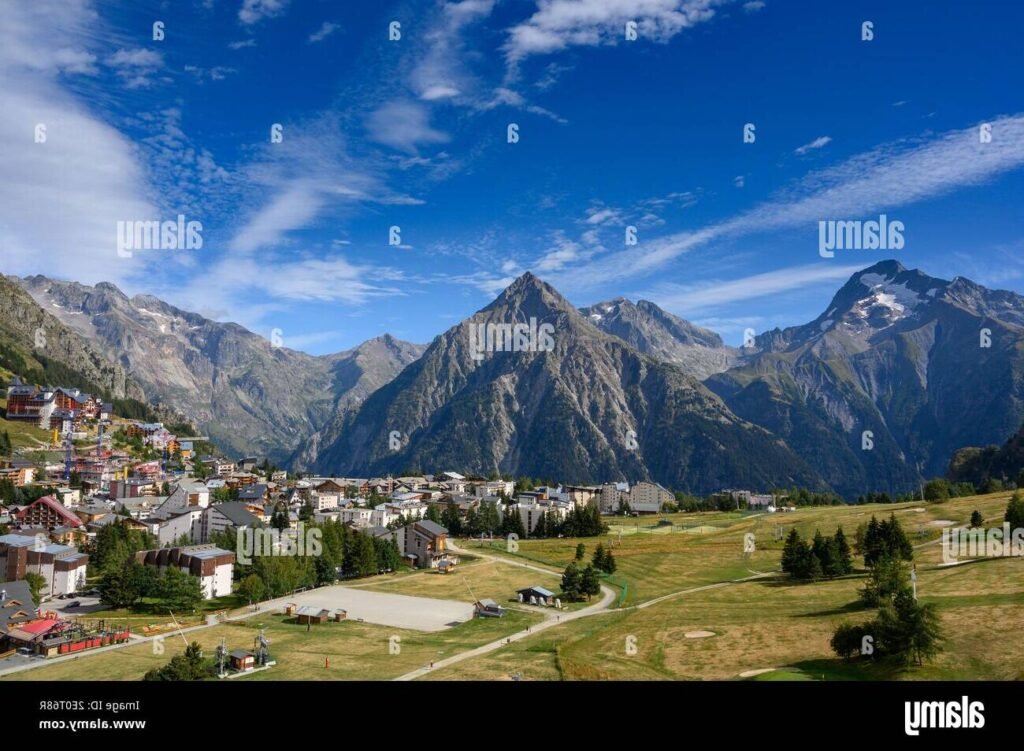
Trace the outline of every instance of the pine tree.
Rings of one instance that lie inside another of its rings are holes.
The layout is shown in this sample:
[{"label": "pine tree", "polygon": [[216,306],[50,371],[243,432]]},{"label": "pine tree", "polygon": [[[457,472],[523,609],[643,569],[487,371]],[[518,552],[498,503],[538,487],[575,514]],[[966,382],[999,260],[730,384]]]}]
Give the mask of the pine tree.
[{"label": "pine tree", "polygon": [[599,542],[596,547],[592,559],[592,564],[597,570],[606,571],[606,567],[605,550],[603,544]]},{"label": "pine tree", "polygon": [[565,570],[562,576],[561,588],[564,599],[572,602],[580,600],[582,579],[581,573],[575,561],[571,561]]},{"label": "pine tree", "polygon": [[1024,497],[1019,490],[1013,493],[1009,502],[1003,519],[1010,524],[1011,531],[1020,528],[1024,528]]},{"label": "pine tree", "polygon": [[442,524],[441,518],[441,514],[436,503],[429,504],[424,518],[438,524]]},{"label": "pine tree", "polygon": [[832,540],[832,544],[836,571],[835,575],[844,576],[852,573],[853,569],[851,550],[841,526],[839,526]]},{"label": "pine tree", "polygon": [[970,523],[972,528],[980,528],[984,522],[983,517],[979,510],[974,510],[971,516]]},{"label": "pine tree", "polygon": [[611,550],[607,550],[605,554],[605,566],[604,571],[609,574],[614,574],[617,569],[617,564]]},{"label": "pine tree", "polygon": [[864,538],[863,552],[865,565],[870,568],[884,553],[881,525],[873,514],[867,526]]},{"label": "pine tree", "polygon": [[799,546],[802,541],[797,529],[793,528],[788,535],[783,550],[781,561],[782,572],[794,575],[797,567]]},{"label": "pine tree", "polygon": [[600,593],[600,581],[596,571],[592,565],[587,565],[582,573],[580,581],[580,593],[586,596],[588,600],[593,596]]},{"label": "pine tree", "polygon": [[578,543],[575,550],[575,561],[582,561],[585,555],[585,545],[582,543]]},{"label": "pine tree", "polygon": [[831,577],[835,575],[833,571],[829,548],[829,541],[820,532],[820,530],[816,530],[811,547],[811,552],[818,562],[823,576],[827,577]]}]

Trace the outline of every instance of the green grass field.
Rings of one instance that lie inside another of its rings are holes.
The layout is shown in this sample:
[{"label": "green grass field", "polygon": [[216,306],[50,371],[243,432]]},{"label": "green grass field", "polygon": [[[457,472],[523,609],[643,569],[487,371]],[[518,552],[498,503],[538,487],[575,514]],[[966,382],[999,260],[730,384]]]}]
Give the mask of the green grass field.
[{"label": "green grass field", "polygon": [[[990,526],[1000,526],[1008,492],[928,504],[807,508],[784,514],[743,515],[731,513],[683,514],[618,522],[601,542],[612,546],[619,569],[609,581],[621,591],[620,601],[609,610],[558,625],[494,651],[426,674],[423,680],[507,680],[517,672],[526,680],[809,680],[1024,679],[1024,651],[1014,648],[1024,617],[1024,560],[1004,558],[944,567],[938,539],[945,523],[965,524],[976,509]],[[828,643],[838,624],[869,620],[875,613],[860,606],[858,596],[866,578],[863,570],[844,578],[810,584],[793,583],[778,572],[783,538],[793,526],[809,538],[817,529],[829,536],[841,524],[851,541],[858,524],[895,513],[916,546],[919,599],[937,605],[946,639],[943,652],[922,667],[898,670],[883,664],[847,663],[835,658]],[[263,617],[279,667],[241,680],[392,678],[429,663],[495,640],[540,621],[541,616],[512,610],[505,618],[470,622],[440,633],[425,634],[356,623],[327,624],[308,631],[279,617]],[[517,588],[535,584],[557,589],[557,578],[501,562],[467,556],[454,573],[416,572],[369,579],[354,585],[372,590],[464,601],[489,597],[507,605]],[[132,679],[165,662],[182,641],[168,635],[166,654],[157,658],[148,644],[51,666],[11,677],[15,679]],[[502,540],[489,545],[464,540],[459,545],[512,561],[537,563],[559,572],[574,556],[577,540],[520,540],[518,553],[510,553]],[[223,637],[230,648],[251,647],[257,620],[243,624],[221,625],[191,635],[211,651]],[[388,638],[401,637],[401,654],[389,654]],[[754,534],[755,552],[744,554],[744,536]],[[598,539],[583,539],[589,560]],[[656,526],[661,517],[670,520],[674,527]],[[737,582],[758,573],[761,578]]]}]

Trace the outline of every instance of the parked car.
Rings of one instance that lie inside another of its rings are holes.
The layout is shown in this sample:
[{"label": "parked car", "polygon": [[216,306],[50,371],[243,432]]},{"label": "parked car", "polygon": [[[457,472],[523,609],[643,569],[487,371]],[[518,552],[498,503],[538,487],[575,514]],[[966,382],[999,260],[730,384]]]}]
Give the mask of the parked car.
[{"label": "parked car", "polygon": [[81,605],[81,601],[79,600],[74,600],[68,604],[69,609],[70,608],[74,608],[82,606]]}]

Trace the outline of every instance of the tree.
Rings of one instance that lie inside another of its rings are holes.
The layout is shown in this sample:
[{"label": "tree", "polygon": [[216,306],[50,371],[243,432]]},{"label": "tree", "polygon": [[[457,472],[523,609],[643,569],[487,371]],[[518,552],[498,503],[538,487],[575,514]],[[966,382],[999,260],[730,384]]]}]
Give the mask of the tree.
[{"label": "tree", "polygon": [[283,503],[279,502],[275,507],[270,523],[273,528],[282,531],[290,528],[290,518],[287,506]]},{"label": "tree", "polygon": [[605,552],[605,566],[603,570],[608,574],[614,574],[617,569],[617,563],[611,550],[610,549]]},{"label": "tree", "polygon": [[580,594],[586,596],[588,600],[594,595],[599,594],[601,590],[599,578],[596,571],[592,565],[587,565],[580,578]]},{"label": "tree", "polygon": [[174,656],[167,665],[161,668],[155,668],[147,672],[143,678],[147,681],[190,681],[201,680],[212,675],[213,667],[210,661],[204,659],[201,647],[197,642],[193,642],[187,646],[184,654]]},{"label": "tree", "polygon": [[462,533],[462,521],[459,515],[457,506],[453,503],[449,502],[443,511],[441,524],[447,529],[450,537],[459,537]]},{"label": "tree", "polygon": [[584,543],[578,543],[575,550],[575,561],[582,561],[585,555],[585,551],[586,549]]},{"label": "tree", "polygon": [[565,570],[562,576],[561,587],[563,598],[571,602],[578,601],[581,597],[582,578],[581,573],[575,561],[571,561]]},{"label": "tree", "polygon": [[836,575],[831,558],[829,541],[820,532],[820,530],[816,530],[811,547],[811,553],[817,559],[823,575],[830,578]]},{"label": "tree", "polygon": [[799,547],[801,540],[798,530],[794,527],[787,536],[784,546],[781,559],[781,568],[784,573],[792,574],[795,572],[798,561],[799,553]]},{"label": "tree", "polygon": [[401,557],[396,544],[390,537],[386,538],[381,537],[372,539],[376,550],[378,565],[380,571],[396,571],[400,565]]},{"label": "tree", "polygon": [[845,661],[862,654],[865,636],[869,636],[868,629],[868,624],[842,624],[837,629],[830,642],[833,651]]},{"label": "tree", "polygon": [[299,519],[304,522],[307,522],[315,518],[315,512],[312,505],[308,500],[300,508],[299,515]]},{"label": "tree", "polygon": [[40,574],[33,572],[27,572],[24,576],[24,581],[28,584],[33,602],[38,607],[41,601],[42,591],[46,584],[46,579]]},{"label": "tree", "polygon": [[632,511],[630,506],[628,502],[625,498],[620,497],[616,511],[616,515],[629,515]]},{"label": "tree", "polygon": [[592,564],[597,570],[605,571],[605,549],[602,543],[599,542],[596,547],[592,559]]},{"label": "tree", "polygon": [[974,510],[971,516],[970,520],[970,524],[972,528],[979,528],[983,525],[984,521],[983,517],[979,510]]},{"label": "tree", "polygon": [[102,576],[99,586],[101,601],[113,608],[133,607],[144,597],[155,591],[156,570],[133,561],[118,568],[110,568]]},{"label": "tree", "polygon": [[1007,507],[1004,517],[1004,521],[1008,522],[1011,530],[1015,530],[1019,528],[1024,528],[1024,495],[1018,490],[1013,493]]},{"label": "tree", "polygon": [[865,605],[872,607],[878,607],[893,600],[897,594],[910,589],[909,578],[909,572],[904,562],[898,558],[885,556],[875,562],[869,571],[869,576],[864,588],[860,593],[861,598]]},{"label": "tree", "polygon": [[438,509],[438,505],[433,503],[429,503],[424,519],[440,524],[442,523],[441,518],[441,514]]},{"label": "tree", "polygon": [[191,575],[174,566],[169,566],[157,582],[155,594],[169,610],[188,611],[194,610],[203,599],[203,592],[198,578]]},{"label": "tree", "polygon": [[241,580],[239,584],[237,592],[244,600],[251,603],[260,601],[266,597],[266,587],[262,579],[253,573]]},{"label": "tree", "polygon": [[840,525],[832,539],[832,556],[834,563],[835,571],[834,575],[843,576],[852,573],[853,567],[851,550],[841,526]]}]

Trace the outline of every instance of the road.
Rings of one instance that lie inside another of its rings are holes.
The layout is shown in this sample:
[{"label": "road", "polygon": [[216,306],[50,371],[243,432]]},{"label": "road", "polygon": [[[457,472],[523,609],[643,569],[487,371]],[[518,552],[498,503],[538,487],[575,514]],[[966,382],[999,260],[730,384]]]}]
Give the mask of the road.
[{"label": "road", "polygon": [[[553,627],[607,610],[616,597],[616,592],[605,585],[601,585],[602,597],[600,601],[576,611],[548,610],[539,611],[546,617],[544,621],[525,630],[442,660],[435,661],[432,667],[426,666],[393,679],[399,681],[410,681],[423,676],[435,670],[495,651],[512,642],[517,642]],[[458,548],[449,539],[449,548],[455,552],[469,554],[501,563],[533,570],[548,576],[562,576],[558,572],[528,563],[524,563],[486,554],[476,550],[471,551]]]}]

